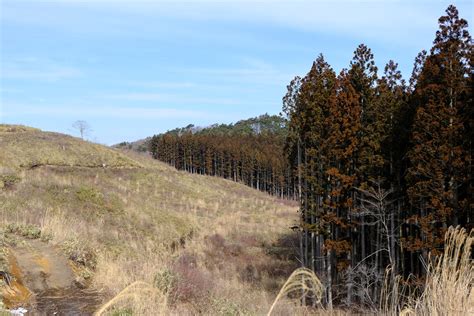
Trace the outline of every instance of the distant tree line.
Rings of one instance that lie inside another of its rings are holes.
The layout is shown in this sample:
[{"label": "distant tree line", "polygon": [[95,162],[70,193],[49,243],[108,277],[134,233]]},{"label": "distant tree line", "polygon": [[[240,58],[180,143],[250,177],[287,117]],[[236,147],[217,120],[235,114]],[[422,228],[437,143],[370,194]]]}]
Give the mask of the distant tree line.
[{"label": "distant tree line", "polygon": [[251,187],[280,197],[291,198],[295,196],[296,188],[292,171],[284,153],[286,130],[285,120],[278,116],[263,115],[256,118],[240,121],[235,124],[214,125],[207,128],[198,128],[193,125],[176,129],[160,135],[153,136],[149,142],[149,147],[153,157],[169,164],[180,170],[184,170],[193,173],[222,177],[243,183]]},{"label": "distant tree line", "polygon": [[395,62],[389,60],[380,78],[371,50],[365,45],[358,46],[349,67],[337,75],[321,55],[315,60],[309,73],[303,78],[296,77],[288,86],[288,91],[283,100],[283,110],[288,120],[288,133],[286,151],[294,176],[301,207],[301,239],[300,248],[302,265],[313,269],[327,284],[327,305],[335,302],[349,305],[358,304],[373,306],[378,303],[385,269],[389,265],[396,275],[407,277],[411,274],[421,277],[430,252],[436,256],[443,248],[443,236],[450,225],[473,226],[472,144],[473,90],[473,50],[466,20],[459,18],[457,8],[450,6],[439,20],[439,27],[430,52],[422,51],[416,59],[409,83],[403,80]]},{"label": "distant tree line", "polygon": [[277,135],[285,138],[287,133],[286,124],[286,120],[280,116],[264,114],[257,117],[241,120],[233,124],[216,124],[206,127],[201,127],[190,124],[188,126],[181,128],[176,128],[165,133],[168,134],[172,134],[180,136],[187,133],[205,135],[234,136],[269,135],[267,134]]}]

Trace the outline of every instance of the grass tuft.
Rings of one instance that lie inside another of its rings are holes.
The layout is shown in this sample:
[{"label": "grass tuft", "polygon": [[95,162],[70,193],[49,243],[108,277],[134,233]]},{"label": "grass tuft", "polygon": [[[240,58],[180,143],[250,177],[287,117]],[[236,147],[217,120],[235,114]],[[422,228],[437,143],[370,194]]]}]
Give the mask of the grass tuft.
[{"label": "grass tuft", "polygon": [[324,286],[312,270],[305,268],[299,268],[292,273],[283,286],[275,299],[268,312],[267,316],[271,315],[278,303],[290,297],[295,301],[295,300],[299,303],[306,298],[313,300],[315,304],[320,304],[324,291]]},{"label": "grass tuft", "polygon": [[[143,302],[143,297],[147,297],[149,300],[158,301],[161,306],[161,309],[155,309],[154,312],[155,315],[160,315],[164,314],[167,309],[167,300],[166,296],[157,289],[151,285],[145,282],[140,281],[136,281],[125,288],[110,300],[99,308],[94,314],[94,316],[100,316],[106,314],[108,310],[112,308],[116,308],[119,304],[130,301],[137,303],[136,301]],[[130,311],[132,315],[134,314],[131,310],[127,308],[122,308],[122,312],[126,311],[126,316]],[[113,315],[118,313],[115,309],[112,314]]]},{"label": "grass tuft", "polygon": [[407,315],[474,315],[474,266],[472,256],[472,248],[474,244],[474,229],[467,233],[464,228],[456,227],[458,228],[450,227],[445,236],[445,245],[443,254],[428,264],[426,280],[424,291],[422,295],[417,299],[409,299],[406,307],[402,314]]}]

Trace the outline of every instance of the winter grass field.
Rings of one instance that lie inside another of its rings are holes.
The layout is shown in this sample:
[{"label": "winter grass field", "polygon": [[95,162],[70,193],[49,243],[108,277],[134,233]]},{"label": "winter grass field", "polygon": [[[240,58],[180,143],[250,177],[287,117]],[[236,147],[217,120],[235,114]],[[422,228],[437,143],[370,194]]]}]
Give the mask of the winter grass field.
[{"label": "winter grass field", "polygon": [[[0,153],[2,188],[0,192],[0,214],[2,229],[3,271],[7,271],[18,248],[37,240],[61,251],[69,260],[76,279],[74,283],[94,291],[102,304],[134,282],[145,282],[167,293],[167,310],[177,314],[262,313],[268,310],[276,293],[287,277],[297,266],[292,252],[294,237],[289,229],[297,220],[296,205],[292,202],[279,200],[245,186],[215,177],[199,176],[177,171],[167,165],[134,153],[121,152],[64,135],[46,132],[21,126],[2,125],[0,131]],[[138,291],[128,301],[119,303],[115,310],[140,314],[149,314],[162,308],[162,300]],[[34,306],[42,296],[31,292],[27,299],[14,305]],[[3,296],[13,298],[16,294],[15,290],[3,285]]]}]

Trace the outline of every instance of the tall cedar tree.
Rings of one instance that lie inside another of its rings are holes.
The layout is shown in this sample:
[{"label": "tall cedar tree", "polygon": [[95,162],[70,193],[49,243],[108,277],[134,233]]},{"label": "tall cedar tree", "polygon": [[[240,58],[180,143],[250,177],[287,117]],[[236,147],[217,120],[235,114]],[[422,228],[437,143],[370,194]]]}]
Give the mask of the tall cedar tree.
[{"label": "tall cedar tree", "polygon": [[442,247],[444,233],[449,225],[467,224],[467,210],[469,209],[467,191],[471,156],[466,141],[468,123],[466,120],[469,107],[467,100],[472,97],[472,88],[469,77],[473,70],[469,62],[472,52],[472,41],[467,29],[467,21],[459,18],[457,9],[453,6],[449,6],[445,15],[439,19],[439,26],[433,46],[423,65],[413,93],[413,101],[416,107],[416,113],[411,136],[411,147],[408,153],[410,164],[407,174],[407,181],[409,186],[407,191],[412,207],[410,220],[420,228],[420,234],[409,240],[408,247],[415,251],[421,249],[425,257],[428,251],[438,251]]}]

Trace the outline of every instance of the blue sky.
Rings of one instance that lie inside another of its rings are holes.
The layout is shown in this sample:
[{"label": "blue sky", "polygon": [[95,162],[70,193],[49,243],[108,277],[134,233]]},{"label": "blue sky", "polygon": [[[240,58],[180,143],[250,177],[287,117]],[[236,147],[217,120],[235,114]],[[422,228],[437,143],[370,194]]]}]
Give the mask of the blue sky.
[{"label": "blue sky", "polygon": [[429,49],[437,29],[437,20],[451,2],[457,6],[461,16],[473,23],[473,1],[256,1],[115,1],[109,0],[81,1],[77,0],[47,1],[0,0],[1,38],[0,122],[5,123],[25,124],[47,130],[77,135],[71,125],[75,120],[86,120],[91,126],[90,140],[106,144],[113,144],[124,140],[131,141],[191,123],[204,126],[217,122],[228,123],[265,113],[279,114],[286,86],[295,75],[304,75],[321,52],[337,72],[348,65],[357,44],[364,43],[372,49],[380,70],[389,59],[397,61],[405,77],[409,77],[415,55],[423,49]]}]

